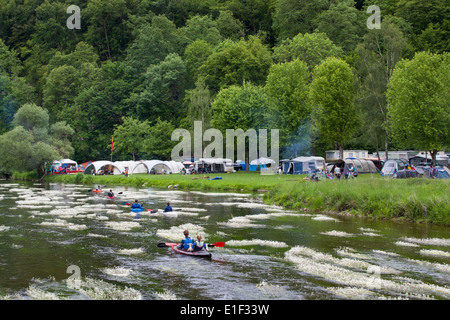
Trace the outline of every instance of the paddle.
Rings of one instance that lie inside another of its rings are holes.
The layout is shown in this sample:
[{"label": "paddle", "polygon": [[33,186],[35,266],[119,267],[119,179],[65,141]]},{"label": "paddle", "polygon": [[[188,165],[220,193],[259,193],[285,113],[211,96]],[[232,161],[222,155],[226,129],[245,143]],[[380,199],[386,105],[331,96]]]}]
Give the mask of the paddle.
[{"label": "paddle", "polygon": [[[159,243],[158,242],[157,247],[163,248],[164,247],[171,247],[179,244],[177,243]],[[223,242],[217,242],[213,244],[208,244],[208,247],[224,247],[225,245],[225,243]]]}]

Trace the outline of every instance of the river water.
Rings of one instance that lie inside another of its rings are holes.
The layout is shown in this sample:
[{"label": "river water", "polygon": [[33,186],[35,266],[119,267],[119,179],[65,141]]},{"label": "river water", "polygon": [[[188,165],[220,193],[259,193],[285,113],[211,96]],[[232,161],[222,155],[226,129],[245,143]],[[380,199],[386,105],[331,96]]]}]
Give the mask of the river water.
[{"label": "river water", "polygon": [[[259,194],[221,193],[126,187],[114,187],[114,193],[123,192],[111,201],[105,195],[88,192],[95,187],[66,184],[12,183],[3,180],[0,184],[0,299],[119,299],[178,300],[223,299],[245,300],[362,299],[450,299],[450,229],[445,227],[339,217],[302,211],[288,211],[276,206],[264,205]],[[180,255],[167,248],[157,248],[158,242],[179,242],[185,229],[190,230],[192,236],[202,234],[207,243],[225,241],[225,247],[210,248],[211,260]],[[123,202],[130,202],[137,198],[147,208],[162,210],[168,200],[176,211],[170,214],[144,214],[138,219]]]}]

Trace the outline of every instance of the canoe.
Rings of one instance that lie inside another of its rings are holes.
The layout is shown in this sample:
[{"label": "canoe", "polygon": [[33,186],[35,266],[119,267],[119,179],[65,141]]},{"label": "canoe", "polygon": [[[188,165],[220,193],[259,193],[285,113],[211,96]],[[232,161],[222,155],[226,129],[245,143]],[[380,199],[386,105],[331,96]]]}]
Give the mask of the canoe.
[{"label": "canoe", "polygon": [[173,244],[175,245],[171,245],[172,250],[178,253],[190,256],[206,258],[211,258],[211,253],[208,253],[210,252],[204,250],[200,251],[186,251],[178,248],[178,244]]}]

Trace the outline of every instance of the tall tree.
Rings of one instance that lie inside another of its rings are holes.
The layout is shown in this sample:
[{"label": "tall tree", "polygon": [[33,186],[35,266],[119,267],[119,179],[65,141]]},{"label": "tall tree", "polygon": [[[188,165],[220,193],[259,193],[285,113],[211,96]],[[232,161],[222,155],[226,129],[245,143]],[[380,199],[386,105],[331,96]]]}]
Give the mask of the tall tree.
[{"label": "tall tree", "polygon": [[387,95],[389,103],[388,112],[390,129],[394,140],[401,146],[411,146],[425,150],[429,150],[435,166],[437,151],[450,147],[450,115],[449,111],[450,91],[448,79],[450,78],[450,53],[441,54],[443,55],[420,52],[411,60],[404,60],[397,64],[388,87]]},{"label": "tall tree", "polygon": [[315,104],[313,113],[316,126],[325,139],[332,143],[336,143],[339,147],[340,155],[340,159],[343,159],[343,147],[357,126],[358,122],[354,101],[355,95],[353,83],[354,83],[354,77],[350,66],[344,61],[334,57],[330,57],[314,69],[313,81],[311,82],[310,92],[313,103]]},{"label": "tall tree", "polygon": [[360,59],[356,64],[356,70],[361,81],[362,91],[360,95],[359,102],[365,115],[366,123],[365,127],[374,130],[367,130],[373,138],[375,137],[376,148],[378,152],[379,143],[384,140],[385,155],[385,159],[388,159],[389,142],[387,108],[388,110],[388,102],[385,95],[395,67],[400,60],[403,52],[406,48],[407,44],[400,29],[389,19],[383,20],[383,26],[380,30],[375,29],[371,30],[365,35],[363,43],[359,44],[356,50]]},{"label": "tall tree", "polygon": [[149,67],[145,75],[145,89],[139,94],[136,112],[141,119],[155,119],[160,117],[164,120],[173,119],[174,115],[178,115],[184,98],[184,82],[186,70],[184,63],[179,55],[175,53],[169,55],[160,63]]},{"label": "tall tree", "polygon": [[300,33],[312,33],[316,27],[314,23],[316,16],[327,9],[327,0],[300,0],[296,1],[288,0],[278,0],[275,9],[273,16],[273,28],[277,33],[277,40],[280,41],[291,38]]},{"label": "tall tree", "polygon": [[138,119],[130,117],[124,117],[121,125],[117,126],[114,132],[114,153],[130,154],[135,162],[138,154],[143,154],[145,147],[145,142],[149,135],[150,131],[150,126],[147,120],[143,121],[139,121]]},{"label": "tall tree", "polygon": [[344,54],[342,49],[331,41],[325,33],[315,32],[317,33],[312,33],[298,34],[291,39],[282,41],[278,46],[274,47],[274,60],[278,62],[288,62],[295,59],[299,59],[306,62],[311,72],[315,66],[319,64],[328,57],[333,56],[340,58],[342,58]]},{"label": "tall tree", "polygon": [[[0,146],[1,150],[9,150],[0,154],[0,167],[10,171],[36,171],[40,178],[44,176],[47,169],[53,161],[62,156],[70,156],[73,150],[66,138],[73,133],[72,129],[64,123],[56,123],[49,129],[49,112],[33,104],[25,104],[15,113],[13,122],[15,127],[10,131],[0,136]],[[64,150],[60,147],[65,143]]]},{"label": "tall tree", "polygon": [[297,134],[299,129],[304,125],[306,119],[310,114],[311,108],[308,95],[309,93],[309,87],[310,75],[307,64],[299,59],[296,59],[290,62],[272,65],[267,80],[265,87],[266,92],[277,101],[275,109],[271,111],[276,121],[276,125],[280,130],[282,140],[281,145],[288,145],[294,142],[294,138]]},{"label": "tall tree", "polygon": [[86,8],[83,12],[83,14],[89,22],[86,38],[95,48],[97,48],[100,56],[103,60],[112,59],[113,56],[122,54],[128,44],[130,37],[130,32],[125,22],[129,13],[130,13],[125,0],[89,0]]},{"label": "tall tree", "polygon": [[271,55],[267,47],[262,44],[260,39],[251,36],[248,41],[241,40],[236,43],[229,41],[223,42],[219,47],[216,52],[210,55],[200,69],[200,76],[204,79],[207,86],[216,94],[220,89],[232,85],[242,85],[243,81],[248,81],[258,85],[264,84],[266,78],[270,67],[272,63]]}]

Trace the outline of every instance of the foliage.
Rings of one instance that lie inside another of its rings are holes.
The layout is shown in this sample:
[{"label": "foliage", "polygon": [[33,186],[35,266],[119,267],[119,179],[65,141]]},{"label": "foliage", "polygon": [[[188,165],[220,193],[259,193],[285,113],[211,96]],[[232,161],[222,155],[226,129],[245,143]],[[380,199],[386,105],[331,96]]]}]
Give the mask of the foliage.
[{"label": "foliage", "polygon": [[324,135],[327,140],[338,145],[340,150],[340,159],[343,159],[343,145],[350,137],[358,123],[358,119],[354,103],[355,94],[353,84],[353,74],[348,64],[337,58],[331,57],[326,59],[323,63],[317,66],[314,70],[313,80],[311,84],[311,98],[315,106],[313,114],[318,130]]},{"label": "foliage", "polygon": [[412,144],[423,150],[431,150],[434,164],[437,151],[448,148],[450,144],[450,130],[449,97],[450,90],[448,80],[450,76],[450,55],[446,53],[441,55],[422,52],[424,53],[417,53],[413,59],[400,62],[395,69],[388,89],[387,96],[389,100],[389,123],[393,138],[399,145],[406,146]]},{"label": "foliage", "polygon": [[[13,130],[13,116],[24,104],[34,104],[48,110],[50,126],[62,121],[74,129],[56,149],[63,154],[71,153],[72,149],[63,147],[69,141],[73,148],[73,159],[79,161],[110,158],[109,143],[116,127],[122,124],[122,117],[131,117],[154,124],[161,122],[174,127],[192,128],[192,120],[203,118],[205,130],[214,116],[210,105],[219,98],[224,105],[229,105],[219,93],[226,88],[240,89],[247,83],[264,88],[266,97],[261,94],[261,104],[271,100],[264,123],[284,129],[280,137],[287,152],[322,155],[324,150],[335,143],[318,125],[307,97],[303,94],[311,82],[314,68],[332,56],[347,62],[355,74],[352,85],[355,89],[357,111],[362,123],[345,141],[345,147],[375,149],[384,142],[385,147],[400,148],[399,139],[391,139],[388,125],[386,89],[395,66],[403,58],[412,59],[419,50],[443,55],[449,51],[449,7],[445,1],[395,0],[138,0],[98,0],[10,1],[0,0],[0,134]],[[368,5],[376,5],[381,8],[382,26],[380,30],[369,30],[366,25]],[[70,15],[66,10],[70,4],[81,8],[81,29],[68,29],[65,22]],[[295,59],[305,63],[311,76],[305,85],[303,70]],[[407,137],[400,140],[415,149],[420,149],[415,140]],[[117,157],[130,157],[129,152],[117,150]],[[34,134],[44,137],[44,129]],[[145,150],[139,150],[143,156],[150,156]],[[245,124],[247,116],[237,123]]]},{"label": "foliage", "polygon": [[0,167],[4,170],[11,172],[16,171],[36,171],[41,178],[53,161],[63,156],[71,156],[73,149],[67,139],[69,135],[73,134],[73,130],[64,123],[55,123],[49,129],[49,112],[33,104],[25,104],[15,113],[13,122],[15,127],[10,131],[0,136],[0,146],[1,150],[9,150],[0,154]]}]

